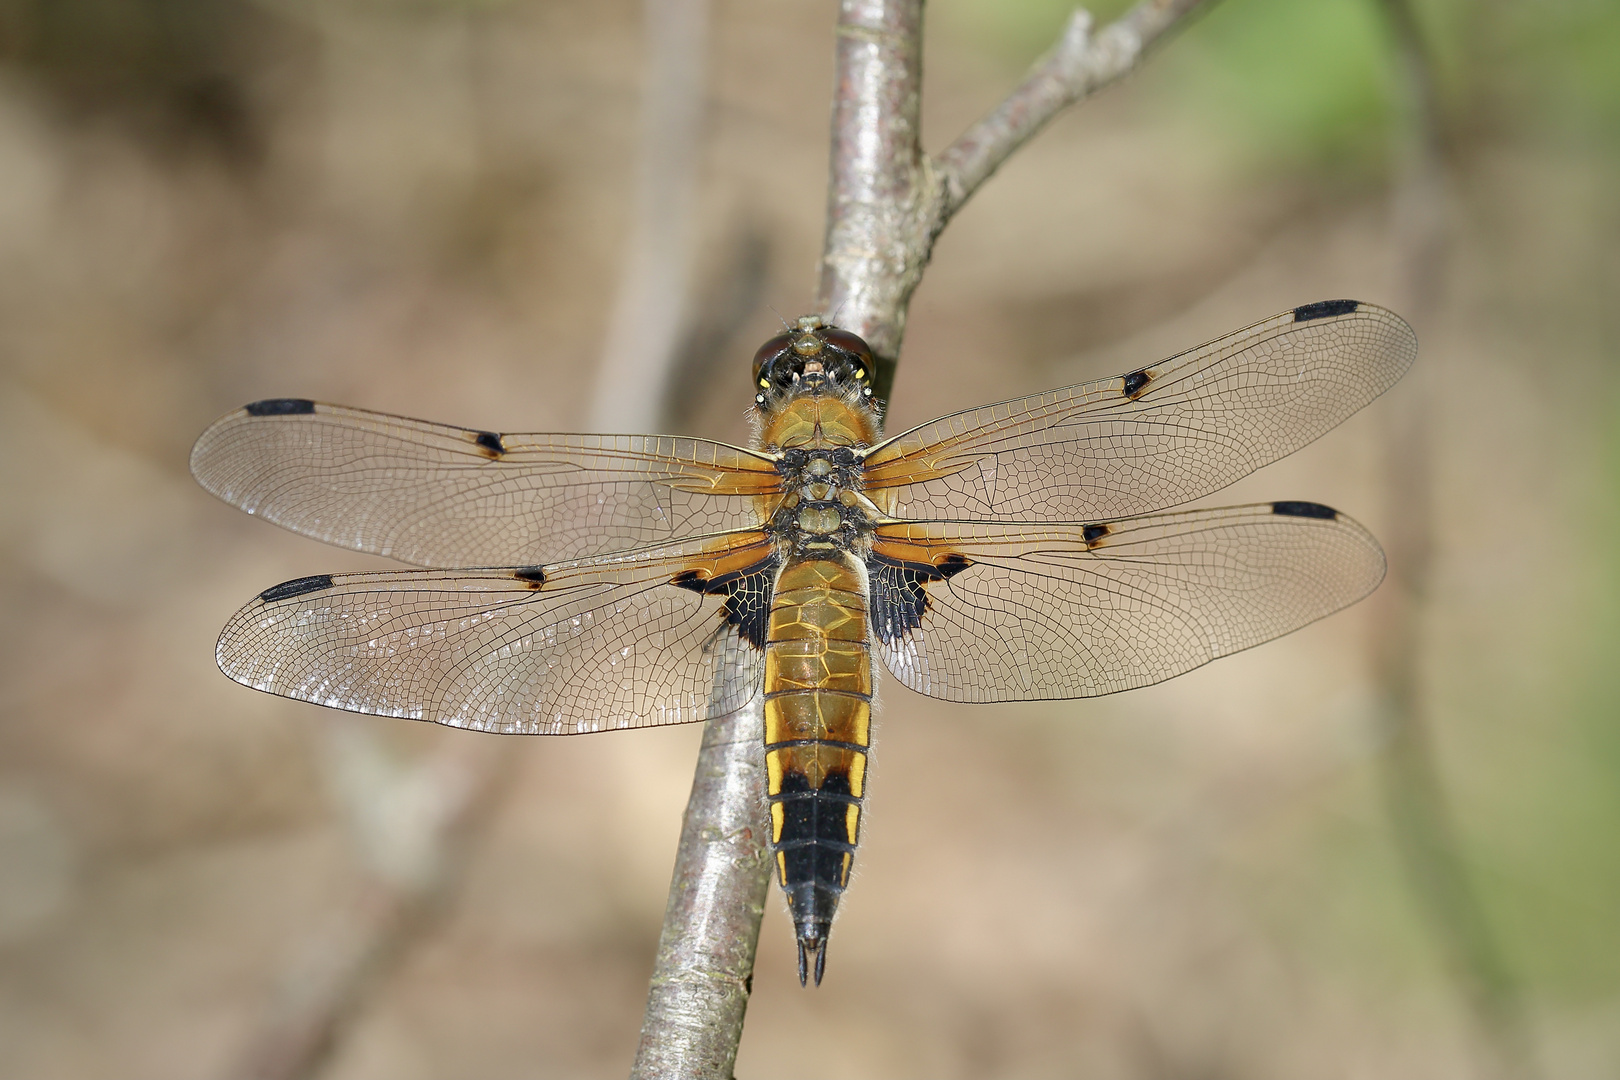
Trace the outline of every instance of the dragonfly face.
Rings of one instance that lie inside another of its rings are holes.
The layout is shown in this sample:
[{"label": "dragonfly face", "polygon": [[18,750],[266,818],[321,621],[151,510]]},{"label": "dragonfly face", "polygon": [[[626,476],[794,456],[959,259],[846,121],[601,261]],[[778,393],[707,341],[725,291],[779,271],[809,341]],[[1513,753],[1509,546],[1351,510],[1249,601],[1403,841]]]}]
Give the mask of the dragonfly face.
[{"label": "dragonfly face", "polygon": [[1385,571],[1378,543],[1350,518],[1317,503],[1296,501],[1164,512],[1215,491],[1317,438],[1393,384],[1415,358],[1416,338],[1396,314],[1349,300],[1305,305],[1126,375],[972,409],[882,440],[870,390],[872,355],[860,338],[808,316],[755,354],[756,436],[752,449],[690,438],[637,435],[526,435],[457,428],[296,399],[256,402],[212,424],[192,450],[192,473],[213,494],[296,532],[430,569],[305,577],[267,589],[227,623],[216,649],[221,670],[246,686],[332,707],[505,733],[562,734],[695,721],[732,712],[763,692],[772,849],[799,938],[801,980],[821,977],[827,934],[860,837],[876,656],[909,689],[953,702],[1082,698],[1155,683],[1305,625],[1367,595]]},{"label": "dragonfly face", "polygon": [[825,326],[817,315],[799,318],[796,327],[769,340],[757,350],[753,364],[754,378],[757,386],[756,405],[767,415],[779,411],[781,402],[803,388],[817,387],[817,391],[860,399],[872,397],[871,380],[874,367],[869,347],[860,337],[837,328]]}]

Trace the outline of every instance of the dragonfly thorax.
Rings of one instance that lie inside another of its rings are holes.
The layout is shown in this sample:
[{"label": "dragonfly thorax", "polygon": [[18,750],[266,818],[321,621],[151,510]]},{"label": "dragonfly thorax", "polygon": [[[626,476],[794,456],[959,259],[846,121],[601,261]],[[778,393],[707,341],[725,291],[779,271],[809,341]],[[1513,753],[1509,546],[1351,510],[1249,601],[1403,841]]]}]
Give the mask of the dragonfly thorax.
[{"label": "dragonfly thorax", "polygon": [[782,476],[784,493],[771,516],[767,528],[781,545],[793,552],[808,553],[831,550],[853,550],[870,536],[872,526],[871,505],[860,493],[861,464],[858,453],[849,446],[797,448],[783,449],[777,465]]}]

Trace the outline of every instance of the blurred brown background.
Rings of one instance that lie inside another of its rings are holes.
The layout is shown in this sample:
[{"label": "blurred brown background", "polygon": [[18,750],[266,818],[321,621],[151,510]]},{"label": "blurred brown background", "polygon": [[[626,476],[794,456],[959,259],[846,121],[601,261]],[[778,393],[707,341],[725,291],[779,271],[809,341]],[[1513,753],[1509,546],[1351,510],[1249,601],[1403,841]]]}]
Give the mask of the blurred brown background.
[{"label": "blurred brown background", "polygon": [[[1413,126],[1389,7],[1375,0],[1224,0],[1116,89],[1064,116],[1005,168],[947,231],[914,305],[890,430],[962,407],[1128,369],[1302,302],[1349,295],[1403,309],[1423,342],[1417,376],[1322,441],[1216,499],[1312,498],[1345,509],[1387,539],[1407,528],[1409,470],[1432,476],[1433,554],[1413,654],[1427,755],[1406,771],[1380,712],[1379,648],[1393,624],[1391,591],[1303,632],[1152,689],[1095,701],[966,708],[882,690],[869,828],[819,992],[797,988],[789,923],[772,888],[739,1077],[1417,1078],[1620,1075],[1620,414],[1615,375],[1620,342],[1620,8],[1610,0],[1419,0],[1415,12],[1437,86],[1444,185],[1432,262],[1399,211]],[[188,445],[215,416],[258,397],[298,395],[504,431],[572,430],[586,413],[630,228],[644,50],[640,3],[525,0],[0,0],[0,1077],[230,1077],[339,942],[422,857],[376,855],[374,789],[412,813],[411,785],[354,778],[469,755],[488,792],[460,819],[438,902],[358,986],[319,1074],[334,1078],[623,1076],[632,1055],[699,731],[691,727],[563,739],[500,739],[341,715],[240,689],[213,669],[212,642],[224,619],[258,590],[292,576],[382,564],[283,533],[210,499],[186,475]],[[752,347],[811,302],[824,211],[832,0],[715,1],[710,18],[691,309],[668,427],[741,441]],[[1013,84],[1067,15],[1056,0],[938,0],[930,7],[924,134],[936,151]],[[1387,434],[1402,408],[1419,408],[1433,461],[1409,460]]]}]

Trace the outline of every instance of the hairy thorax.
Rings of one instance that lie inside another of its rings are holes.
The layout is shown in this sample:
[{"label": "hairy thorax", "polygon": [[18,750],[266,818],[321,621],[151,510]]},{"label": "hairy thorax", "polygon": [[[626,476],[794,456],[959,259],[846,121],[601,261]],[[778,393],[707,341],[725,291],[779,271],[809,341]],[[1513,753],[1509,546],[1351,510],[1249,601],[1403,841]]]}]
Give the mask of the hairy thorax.
[{"label": "hairy thorax", "polygon": [[839,551],[864,555],[878,510],[862,493],[861,470],[855,453],[875,441],[877,421],[875,412],[863,402],[850,402],[840,395],[808,394],[786,403],[778,412],[763,419],[758,440],[762,447],[780,453],[778,468],[783,477],[783,491],[766,510],[767,527],[785,555],[815,558]]}]

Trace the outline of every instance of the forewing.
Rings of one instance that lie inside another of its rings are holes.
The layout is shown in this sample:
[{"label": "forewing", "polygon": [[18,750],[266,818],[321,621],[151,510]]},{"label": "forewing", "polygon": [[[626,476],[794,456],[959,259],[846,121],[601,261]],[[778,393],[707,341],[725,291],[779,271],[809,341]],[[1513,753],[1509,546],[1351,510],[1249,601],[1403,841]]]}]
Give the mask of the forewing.
[{"label": "forewing", "polygon": [[725,714],[747,703],[758,690],[762,666],[760,640],[774,569],[774,549],[758,530],[632,553],[545,567],[325,575],[288,582],[267,590],[229,621],[218,642],[217,663],[228,676],[255,689],[336,708],[503,733],[560,734],[689,722]]},{"label": "forewing", "polygon": [[465,429],[296,399],[251,404],[219,420],[202,434],[191,454],[191,471],[205,488],[226,501],[296,532],[352,549],[386,555],[414,565],[446,567],[506,565],[570,559],[758,525],[755,497],[780,489],[772,459],[724,444],[683,437],[497,433]]},{"label": "forewing", "polygon": [[1304,626],[1367,595],[1384,576],[1384,557],[1375,539],[1357,523],[1318,503],[1274,503],[1157,515],[1103,524],[1022,526],[966,522],[900,522],[879,527],[870,566],[874,636],[888,668],[907,687],[943,700],[976,702],[1072,698],[1106,694],[1156,683]]},{"label": "forewing", "polygon": [[1382,308],[1353,301],[1328,301],[1295,309],[1131,374],[958,413],[921,426],[876,447],[866,458],[865,486],[875,502],[897,518],[1104,520],[1162,510],[1208,494],[1309,443],[1361,408],[1399,379],[1416,356],[1416,336],[1400,317]]}]

